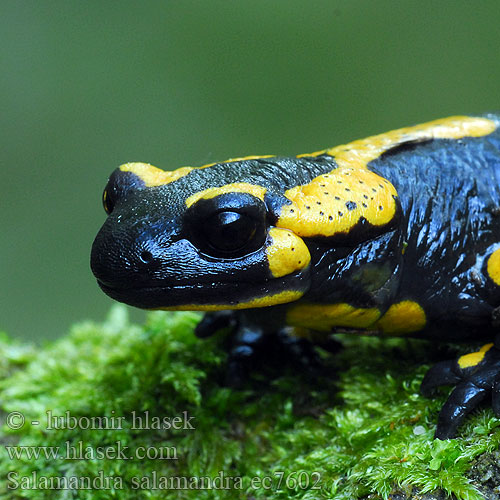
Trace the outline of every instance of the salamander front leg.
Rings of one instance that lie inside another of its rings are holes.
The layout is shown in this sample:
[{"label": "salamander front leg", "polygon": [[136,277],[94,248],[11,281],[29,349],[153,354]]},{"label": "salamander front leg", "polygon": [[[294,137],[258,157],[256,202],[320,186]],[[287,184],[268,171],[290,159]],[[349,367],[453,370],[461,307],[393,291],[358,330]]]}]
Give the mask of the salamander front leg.
[{"label": "salamander front leg", "polygon": [[304,336],[304,332],[290,327],[280,327],[276,325],[271,325],[270,317],[261,316],[265,313],[242,314],[231,311],[222,311],[206,314],[195,330],[196,335],[201,338],[206,338],[223,329],[229,330],[226,347],[228,354],[226,384],[233,387],[241,387],[252,371],[269,370],[273,376],[277,370],[288,365],[299,371],[316,377],[323,367],[321,360],[315,348],[315,344],[331,352],[336,352],[339,348],[340,344],[332,338],[322,336],[318,341],[312,341]]},{"label": "salamander front leg", "polygon": [[230,331],[234,331],[238,324],[237,317],[233,311],[225,310],[205,314],[201,321],[198,324],[195,329],[195,335],[200,338],[206,338],[213,335],[218,331],[228,328]]}]

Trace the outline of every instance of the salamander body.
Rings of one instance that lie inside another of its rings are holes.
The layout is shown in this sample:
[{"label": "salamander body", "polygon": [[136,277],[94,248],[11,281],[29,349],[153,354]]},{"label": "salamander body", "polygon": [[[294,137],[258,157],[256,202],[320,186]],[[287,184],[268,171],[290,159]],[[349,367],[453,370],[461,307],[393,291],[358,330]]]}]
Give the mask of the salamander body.
[{"label": "salamander body", "polygon": [[494,410],[500,414],[497,381],[500,377],[500,352],[494,340],[499,331],[500,277],[500,116],[489,114],[475,117],[458,116],[401,129],[314,153],[295,157],[247,157],[199,167],[164,171],[143,163],[126,163],[113,172],[104,191],[104,204],[108,216],[92,247],[91,266],[101,288],[114,299],[142,308],[210,311],[197,329],[203,337],[230,323],[235,332],[230,362],[234,368],[248,357],[263,337],[285,331],[303,339],[305,329],[320,332],[351,330],[388,335],[408,335],[438,341],[491,341],[479,351],[434,366],[423,381],[423,393],[430,394],[435,386],[449,383],[457,385],[440,414],[436,437],[452,437],[465,415],[490,393]]}]

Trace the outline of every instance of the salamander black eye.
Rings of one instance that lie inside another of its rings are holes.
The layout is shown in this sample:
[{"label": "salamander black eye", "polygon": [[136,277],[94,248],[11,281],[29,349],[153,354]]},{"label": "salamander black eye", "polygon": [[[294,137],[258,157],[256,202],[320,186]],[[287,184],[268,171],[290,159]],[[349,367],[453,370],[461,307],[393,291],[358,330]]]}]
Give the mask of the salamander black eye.
[{"label": "salamander black eye", "polygon": [[183,230],[186,237],[203,253],[212,257],[218,257],[226,259],[235,259],[256,251],[264,245],[267,235],[267,211],[264,202],[258,198],[248,193],[235,192],[237,193],[226,193],[213,198],[201,199],[188,208],[184,218]]},{"label": "salamander black eye", "polygon": [[211,247],[218,252],[237,252],[245,248],[255,235],[257,228],[257,221],[250,216],[232,211],[223,211],[213,215],[206,220],[203,227],[206,240]]},{"label": "salamander black eye", "polygon": [[102,199],[103,206],[105,211],[109,216],[113,210],[114,206],[114,202],[111,198],[107,189],[106,188],[103,192]]}]

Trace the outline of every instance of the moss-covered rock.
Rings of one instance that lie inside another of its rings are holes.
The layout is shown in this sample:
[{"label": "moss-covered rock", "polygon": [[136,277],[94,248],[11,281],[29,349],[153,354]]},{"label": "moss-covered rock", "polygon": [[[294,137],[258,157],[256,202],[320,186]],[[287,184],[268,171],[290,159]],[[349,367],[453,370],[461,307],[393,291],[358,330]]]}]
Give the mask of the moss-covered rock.
[{"label": "moss-covered rock", "polygon": [[104,324],[83,323],[75,326],[67,337],[41,348],[22,346],[0,336],[0,404],[3,426],[0,435],[0,498],[160,499],[253,499],[388,498],[392,494],[394,498],[434,498],[447,492],[460,499],[494,498],[498,475],[495,454],[500,442],[499,422],[488,409],[475,413],[463,428],[460,440],[433,441],[434,425],[443,397],[433,402],[418,395],[419,384],[430,360],[425,343],[398,339],[387,340],[342,336],[346,348],[335,357],[324,355],[328,373],[313,380],[295,372],[274,378],[257,374],[244,390],[235,391],[223,386],[225,359],[220,336],[201,341],[191,333],[200,316],[193,313],[152,313],[144,326],[129,324],[125,308],[116,306]]}]

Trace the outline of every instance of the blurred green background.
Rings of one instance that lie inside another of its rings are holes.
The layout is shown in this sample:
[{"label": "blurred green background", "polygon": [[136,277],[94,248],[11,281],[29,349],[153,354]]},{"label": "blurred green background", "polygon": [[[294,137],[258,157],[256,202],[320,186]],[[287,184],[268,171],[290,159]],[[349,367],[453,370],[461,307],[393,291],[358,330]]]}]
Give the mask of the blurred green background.
[{"label": "blurred green background", "polygon": [[0,250],[1,266],[0,328],[22,338],[52,338],[62,334],[74,320],[103,317],[112,303],[98,288],[89,269],[89,249],[104,218],[100,197],[109,173],[121,163],[140,160],[169,169],[252,154],[295,154],[309,152],[375,133],[448,115],[500,109],[500,1],[487,1],[309,1],[290,0],[194,1],[46,1],[1,2],[0,15],[2,64],[0,121],[2,133],[1,228]]}]

